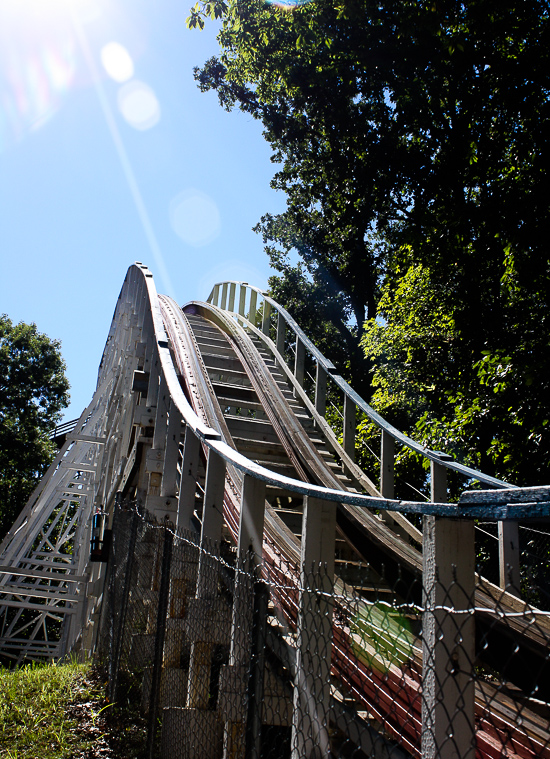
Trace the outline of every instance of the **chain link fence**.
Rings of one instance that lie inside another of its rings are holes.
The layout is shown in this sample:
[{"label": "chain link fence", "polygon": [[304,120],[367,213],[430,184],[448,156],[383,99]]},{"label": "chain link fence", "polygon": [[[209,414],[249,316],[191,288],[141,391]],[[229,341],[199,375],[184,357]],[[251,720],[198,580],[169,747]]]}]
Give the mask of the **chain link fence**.
[{"label": "chain link fence", "polygon": [[154,524],[136,511],[116,512],[96,660],[108,675],[109,698],[122,708],[137,708],[148,720],[143,743],[143,757],[179,759],[273,759],[449,757],[550,757],[550,614],[525,603],[479,578],[469,586],[456,566],[446,575],[415,572],[411,567],[337,562],[334,577],[324,565],[306,568],[281,555],[266,556],[259,567],[252,556],[238,557],[230,544],[201,545],[198,535],[176,532],[168,525]]}]

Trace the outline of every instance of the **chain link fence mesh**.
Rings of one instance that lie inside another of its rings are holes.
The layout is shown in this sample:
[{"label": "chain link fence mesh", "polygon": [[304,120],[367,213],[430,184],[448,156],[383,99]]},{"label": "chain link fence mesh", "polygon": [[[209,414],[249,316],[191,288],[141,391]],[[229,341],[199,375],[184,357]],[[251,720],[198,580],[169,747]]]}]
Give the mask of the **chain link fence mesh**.
[{"label": "chain link fence mesh", "polygon": [[268,557],[257,567],[251,556],[237,557],[230,545],[201,545],[198,535],[174,532],[169,526],[155,524],[133,511],[120,511],[115,518],[97,660],[108,674],[110,699],[123,708],[131,704],[146,716],[148,727],[142,756],[176,759],[217,759],[235,757],[262,759],[293,759],[440,756],[550,758],[550,615],[477,578],[475,588],[465,587],[455,569],[450,579],[416,577],[409,567],[382,568],[338,561],[334,578],[324,566],[300,567],[282,555]]}]

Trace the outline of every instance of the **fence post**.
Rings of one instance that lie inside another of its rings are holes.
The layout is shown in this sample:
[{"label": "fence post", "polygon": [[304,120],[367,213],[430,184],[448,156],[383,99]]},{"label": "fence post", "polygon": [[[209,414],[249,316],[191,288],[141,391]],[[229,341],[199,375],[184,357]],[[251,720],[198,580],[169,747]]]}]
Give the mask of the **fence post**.
[{"label": "fence post", "polygon": [[222,286],[222,289],[220,307],[223,311],[224,310],[226,309],[227,301],[227,292],[228,288],[227,283],[226,281]]},{"label": "fence post", "polygon": [[267,619],[269,595],[269,590],[266,584],[259,579],[254,586],[254,605],[253,609],[251,659],[248,688],[247,718],[245,736],[245,753],[246,759],[260,759],[261,753],[261,730],[264,681],[265,651],[267,628]]},{"label": "fence post", "polygon": [[127,560],[124,578],[124,582],[122,594],[119,623],[114,642],[114,654],[110,663],[109,696],[111,702],[116,701],[118,685],[118,679],[122,649],[123,637],[128,605],[132,571],[135,559],[135,550],[137,537],[139,517],[138,513],[134,511],[131,518]]},{"label": "fence post", "polygon": [[[208,603],[216,598],[217,592],[218,566],[216,558],[219,552],[219,543],[221,539],[223,523],[223,499],[226,467],[225,462],[215,451],[209,450],[207,465],[202,524],[196,598],[205,602],[204,615],[208,615]],[[207,639],[191,640],[191,651],[189,668],[187,705],[191,708],[207,709],[209,696],[212,643]],[[197,607],[197,614],[201,607]]]},{"label": "fence post", "polygon": [[423,542],[423,603],[424,607],[422,629],[423,656],[422,697],[422,759],[474,759],[475,749],[474,714],[475,702],[474,661],[475,657],[475,623],[474,618],[475,568],[474,521],[425,516]]},{"label": "fence post", "polygon": [[164,539],[158,604],[153,667],[151,685],[148,719],[148,731],[146,755],[148,759],[153,759],[157,722],[157,715],[159,702],[166,626],[166,621],[168,610],[170,583],[170,570],[173,542],[173,532],[165,526],[164,531]]},{"label": "fence post", "polygon": [[498,521],[498,527],[499,549],[499,583],[501,588],[514,595],[520,597],[520,561],[519,538],[519,526],[517,521]]},{"label": "fence post", "polygon": [[220,680],[220,694],[223,705],[220,710],[225,717],[224,748],[224,759],[239,759],[245,755],[245,730],[247,714],[247,700],[246,679],[249,672],[251,636],[253,617],[252,581],[251,575],[255,570],[255,565],[262,559],[263,530],[265,505],[265,483],[246,474],[243,480],[239,526],[238,548],[232,616],[231,641],[229,664],[222,672]]},{"label": "fence post", "polygon": [[323,759],[330,756],[329,727],[330,699],[330,674],[331,666],[334,564],[336,513],[336,503],[305,496],[302,529],[301,560],[296,667],[291,745],[291,759]]}]

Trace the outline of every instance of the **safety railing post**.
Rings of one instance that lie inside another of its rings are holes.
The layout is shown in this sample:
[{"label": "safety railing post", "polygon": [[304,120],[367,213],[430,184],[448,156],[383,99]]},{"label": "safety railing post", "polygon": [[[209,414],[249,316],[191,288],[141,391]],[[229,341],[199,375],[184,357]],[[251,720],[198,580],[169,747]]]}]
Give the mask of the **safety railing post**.
[{"label": "safety railing post", "polygon": [[235,309],[235,302],[236,286],[236,282],[231,282],[229,287],[229,291],[228,310],[232,313]]},{"label": "safety railing post", "polygon": [[263,305],[262,322],[262,332],[269,337],[271,320],[271,304],[264,299]]},{"label": "safety railing post", "polygon": [[211,303],[215,306],[219,305],[218,304],[219,295],[220,287],[219,289],[219,284],[216,284],[213,289],[212,294]]},{"label": "safety railing post", "polygon": [[227,301],[228,287],[227,283],[223,283],[222,288],[220,307],[221,309],[225,310],[227,305]]},{"label": "safety railing post", "polygon": [[277,350],[283,357],[285,352],[286,323],[283,315],[279,312],[277,312],[277,323],[276,346]]},{"label": "safety railing post", "polygon": [[327,372],[318,360],[316,371],[315,398],[315,407],[320,416],[325,417],[326,411],[327,376]]},{"label": "safety railing post", "polygon": [[430,500],[435,503],[445,503],[447,500],[447,472],[446,467],[432,460],[430,462],[431,481],[430,492]]},{"label": "safety railing post", "polygon": [[355,457],[356,422],[356,406],[353,400],[348,395],[344,395],[344,409],[343,432],[343,447],[348,456],[354,461]]},{"label": "safety railing post", "polygon": [[519,526],[517,521],[498,521],[498,528],[499,550],[499,584],[501,588],[515,595],[520,596],[520,561],[519,538]]},{"label": "safety railing post", "polygon": [[244,283],[240,285],[239,306],[238,312],[240,315],[245,316],[245,311],[246,295],[247,289]]},{"label": "safety railing post", "polygon": [[473,520],[463,520],[424,515],[423,554],[423,613],[422,632],[423,654],[422,697],[422,759],[474,759],[475,751],[474,726],[475,694],[474,668],[475,650],[475,557]]},{"label": "safety railing post", "polygon": [[395,446],[395,440],[389,433],[382,429],[381,438],[380,484],[380,492],[383,498],[393,499],[395,490],[394,483],[394,468]]},{"label": "safety railing post", "polygon": [[251,289],[249,309],[248,320],[254,325],[256,324],[257,306],[257,294],[256,290]]},{"label": "safety railing post", "polygon": [[336,518],[336,503],[306,496],[304,500],[304,508],[302,525],[301,560],[296,663],[291,744],[291,759],[311,759],[330,756],[329,727],[330,697],[330,673],[331,669],[334,563]]},{"label": "safety railing post", "polygon": [[305,374],[305,346],[298,335],[296,338],[294,375],[296,380],[300,386],[303,386]]}]

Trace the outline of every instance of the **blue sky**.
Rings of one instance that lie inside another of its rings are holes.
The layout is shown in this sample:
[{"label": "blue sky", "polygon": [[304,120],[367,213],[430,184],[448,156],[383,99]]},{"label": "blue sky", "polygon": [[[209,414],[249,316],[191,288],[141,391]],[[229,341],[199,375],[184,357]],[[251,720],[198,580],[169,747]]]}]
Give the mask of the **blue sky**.
[{"label": "blue sky", "polygon": [[128,266],[137,259],[151,266],[159,292],[171,294],[180,302],[206,298],[214,282],[228,278],[241,279],[265,288],[270,271],[260,237],[250,230],[264,213],[284,210],[284,196],[268,188],[275,169],[259,123],[239,112],[223,112],[214,93],[201,94],[193,79],[192,68],[218,52],[215,24],[207,24],[204,32],[186,29],[189,0],[0,0],[0,226],[1,244],[0,309],[14,321],[36,322],[39,330],[61,341],[71,388],[71,405],[64,418],[75,418],[88,403],[95,387],[98,366],[120,287]]}]

